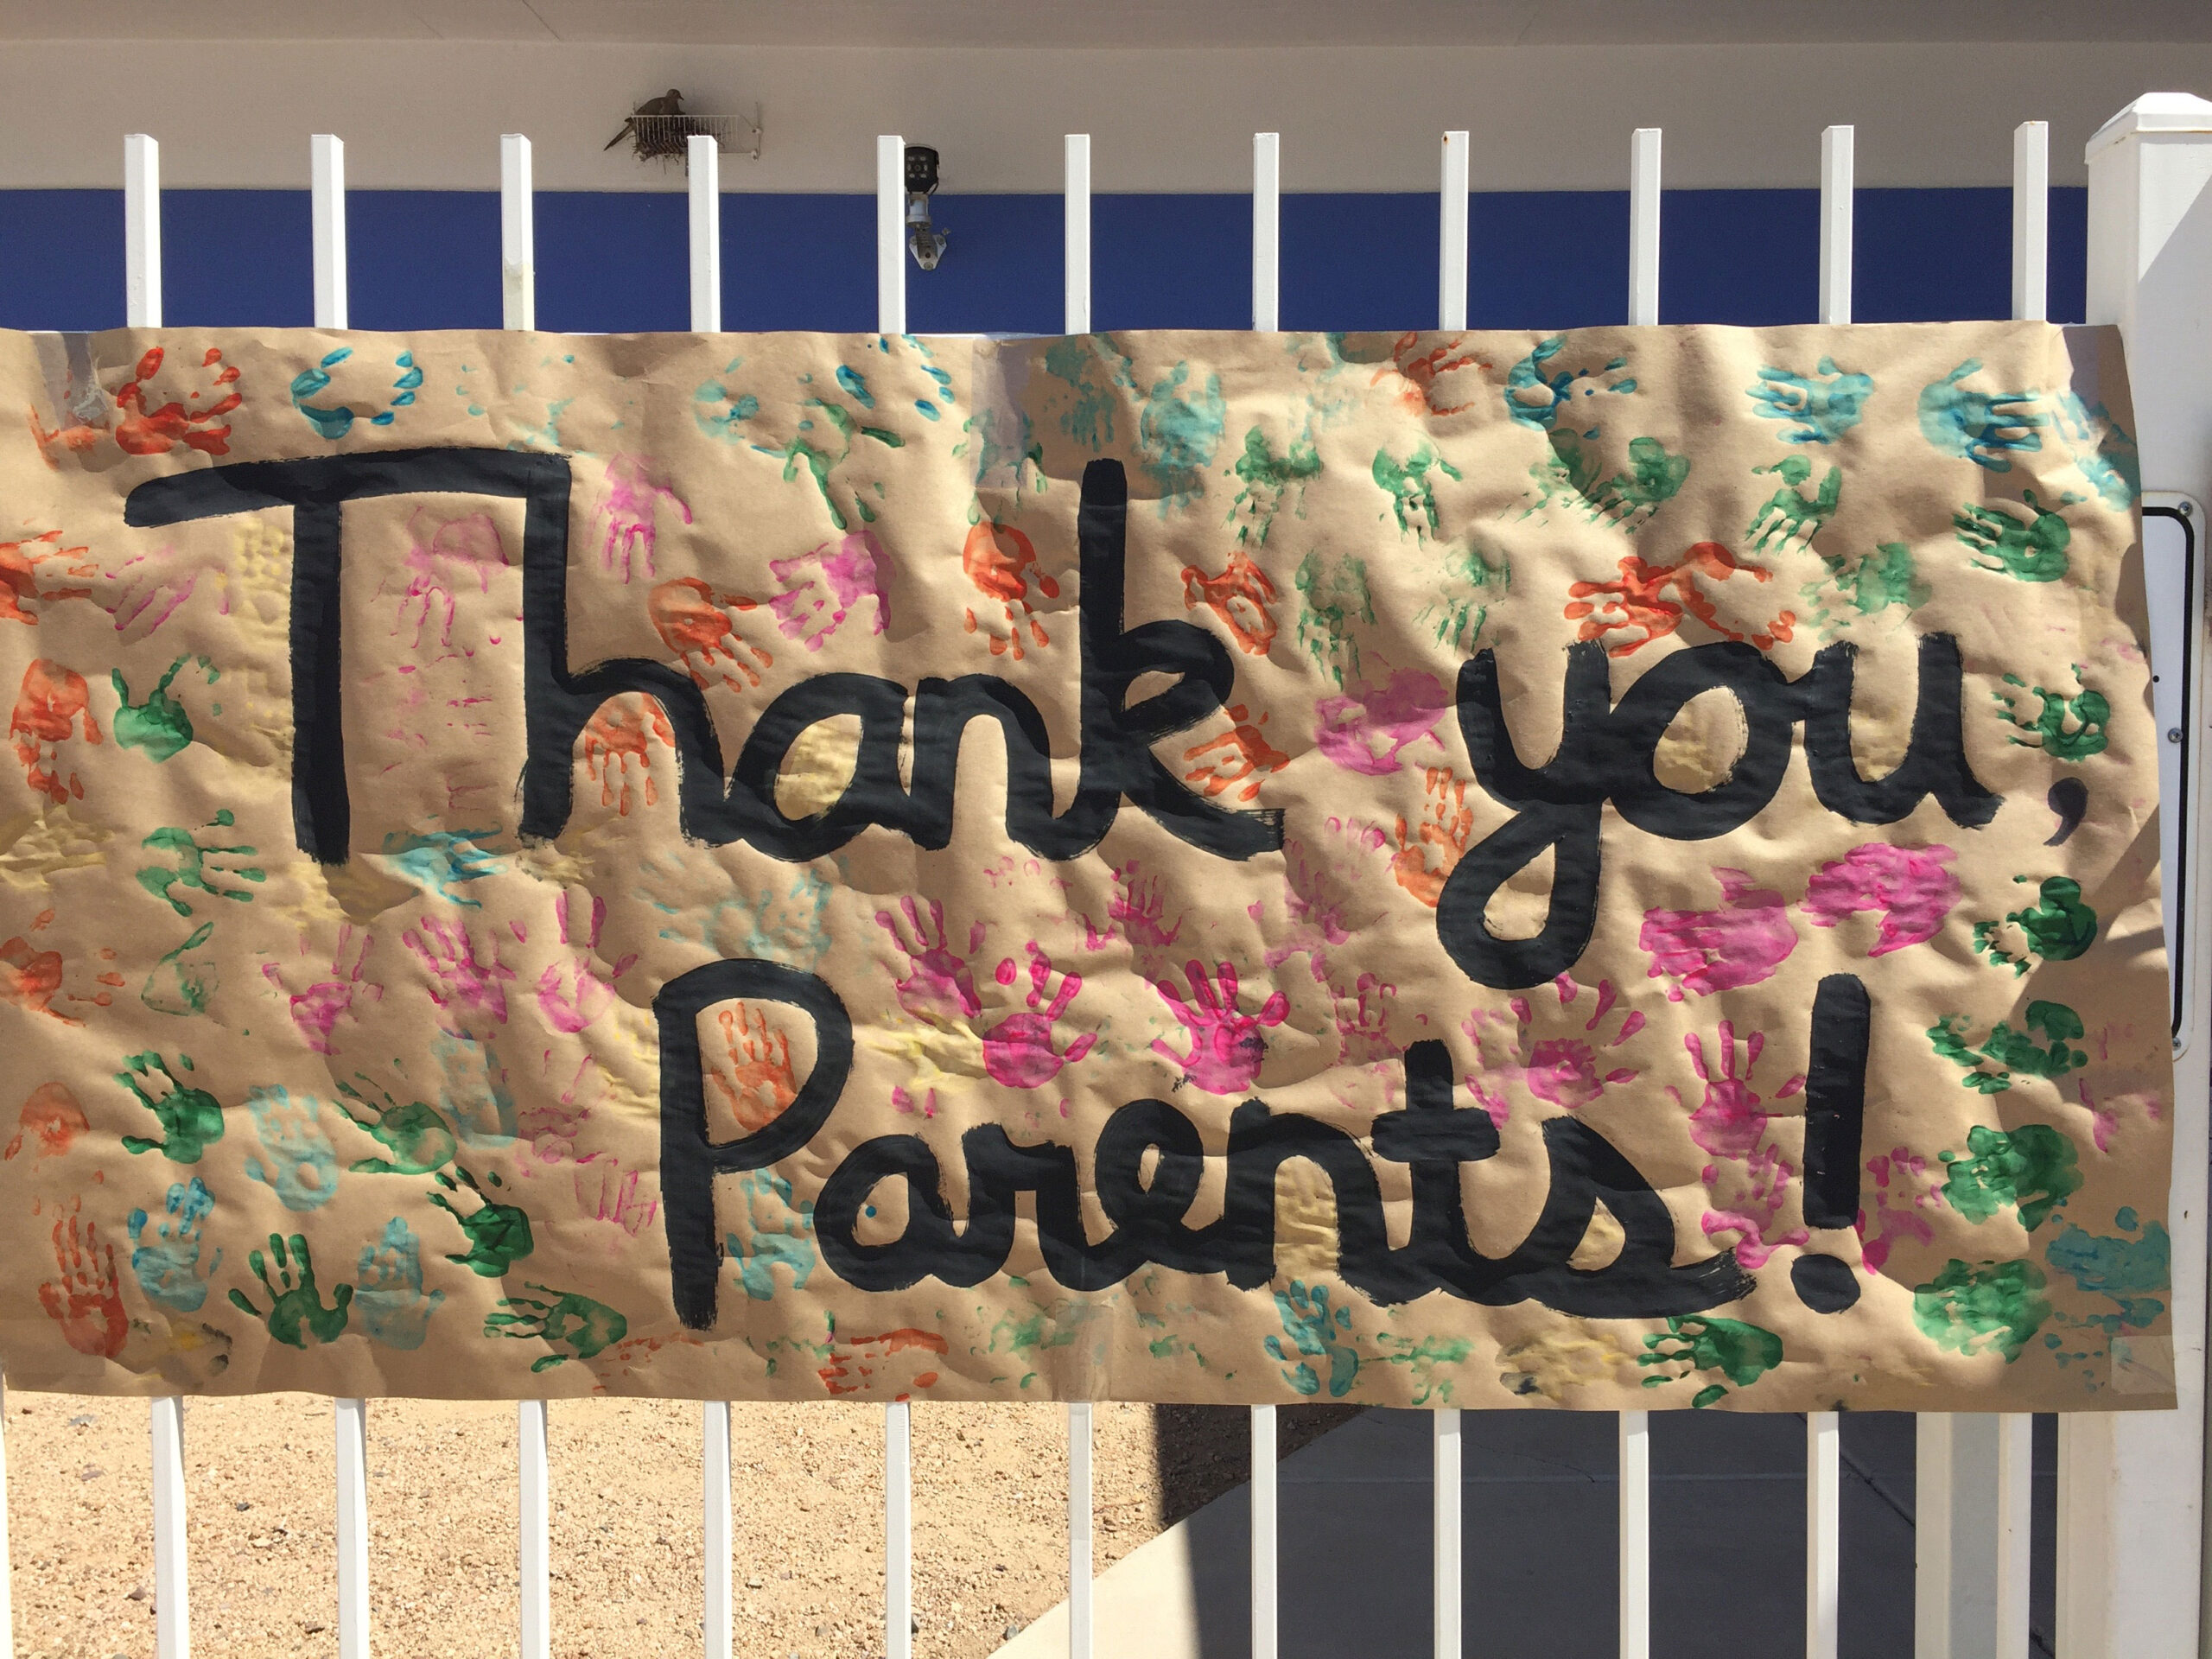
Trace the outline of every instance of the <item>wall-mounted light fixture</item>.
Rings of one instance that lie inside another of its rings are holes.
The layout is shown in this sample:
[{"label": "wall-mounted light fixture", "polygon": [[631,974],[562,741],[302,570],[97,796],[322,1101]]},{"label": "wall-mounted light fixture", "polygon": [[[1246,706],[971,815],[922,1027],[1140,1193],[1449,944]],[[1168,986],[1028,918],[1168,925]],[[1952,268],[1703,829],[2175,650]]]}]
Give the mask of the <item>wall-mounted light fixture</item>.
[{"label": "wall-mounted light fixture", "polygon": [[908,246],[919,269],[931,271],[938,266],[948,243],[948,233],[932,225],[930,198],[939,185],[938,153],[928,146],[909,144],[905,150],[906,222],[909,227]]}]

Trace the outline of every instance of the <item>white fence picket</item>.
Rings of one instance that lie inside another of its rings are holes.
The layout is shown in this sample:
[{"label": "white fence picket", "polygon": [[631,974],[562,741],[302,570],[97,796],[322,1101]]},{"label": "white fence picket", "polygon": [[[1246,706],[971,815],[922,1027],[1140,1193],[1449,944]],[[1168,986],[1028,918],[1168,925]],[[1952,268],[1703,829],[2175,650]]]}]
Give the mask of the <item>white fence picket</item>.
[{"label": "white fence picket", "polygon": [[1805,1631],[1805,1659],[1838,1659],[1840,1588],[1840,1429],[1838,1413],[1807,1413],[1807,1541]]},{"label": "white fence picket", "polygon": [[702,1527],[704,1555],[702,1631],[705,1659],[732,1659],[734,1631],[732,1456],[732,1408],[728,1402],[702,1402]]},{"label": "white fence picket", "polygon": [[1249,1548],[1250,1643],[1252,1659],[1276,1659],[1278,1641],[1278,1467],[1276,1408],[1271,1404],[1250,1407]]},{"label": "white fence picket", "polygon": [[336,1572],[340,1659],[370,1659],[369,1565],[369,1534],[365,1450],[366,1402],[355,1397],[334,1400]]},{"label": "white fence picket", "polygon": [[1840,325],[1852,321],[1853,252],[1854,129],[1846,124],[1827,127],[1821,134],[1819,269],[1819,314],[1822,324]]},{"label": "white fence picket", "polygon": [[518,1402],[518,1618],[521,1659],[550,1659],[549,1409],[547,1402],[539,1400]]},{"label": "white fence picket", "polygon": [[1259,132],[1254,136],[1252,208],[1252,327],[1255,331],[1271,332],[1280,328],[1280,135]]},{"label": "white fence picket", "polygon": [[876,204],[877,330],[884,335],[899,335],[907,333],[906,283],[905,264],[905,142],[902,137],[885,134],[877,139]]},{"label": "white fence picket", "polygon": [[1435,1659],[1459,1659],[1463,1650],[1464,1589],[1463,1585],[1464,1497],[1461,1412],[1453,1407],[1433,1411],[1433,1650]]},{"label": "white fence picket", "polygon": [[161,327],[162,309],[159,148],[156,140],[146,134],[130,134],[124,140],[125,323],[130,327]]},{"label": "white fence picket", "polygon": [[912,1659],[914,1620],[912,1591],[911,1405],[900,1400],[885,1407],[885,1451],[884,1462],[886,1560],[885,1574],[886,1649],[889,1659]]},{"label": "white fence picket", "polygon": [[531,142],[526,136],[511,133],[501,136],[502,328],[518,330],[535,330],[534,195]]},{"label": "white fence picket", "polygon": [[348,283],[344,144],[335,135],[320,134],[310,137],[313,322],[317,328],[344,329],[349,326]]},{"label": "white fence picket", "polygon": [[1091,143],[1089,134],[1069,134],[1064,139],[1064,334],[1086,334],[1091,330],[1092,290]]},{"label": "white fence picket", "polygon": [[1653,326],[1658,322],[1661,232],[1662,130],[1644,128],[1632,133],[1630,203],[1630,289],[1629,322],[1633,326]]},{"label": "white fence picket", "polygon": [[1093,1583],[1094,1562],[1092,1452],[1093,1408],[1090,1402],[1071,1402],[1067,1408],[1068,1447],[1069,1624],[1068,1659],[1091,1659],[1094,1643]]},{"label": "white fence picket", "polygon": [[1442,139],[1440,199],[1439,327],[1446,330],[1465,329],[1467,324],[1470,242],[1470,134],[1465,131],[1446,131]]},{"label": "white fence picket", "polygon": [[186,1494],[183,1460],[183,1400],[175,1395],[156,1398],[150,1402],[151,1471],[156,1627],[156,1659],[189,1659],[191,1647],[186,1523]]},{"label": "white fence picket", "polygon": [[721,254],[720,221],[721,197],[718,141],[710,135],[692,134],[687,139],[689,253],[691,330],[699,333],[716,333],[721,330]]},{"label": "white fence picket", "polygon": [[2042,321],[2047,317],[2048,262],[2049,127],[2042,121],[2023,122],[2014,132],[2013,173],[2012,314],[2015,320]]},{"label": "white fence picket", "polygon": [[1648,1412],[1639,1410],[1618,1413],[1618,1659],[1649,1659],[1649,1430]]}]

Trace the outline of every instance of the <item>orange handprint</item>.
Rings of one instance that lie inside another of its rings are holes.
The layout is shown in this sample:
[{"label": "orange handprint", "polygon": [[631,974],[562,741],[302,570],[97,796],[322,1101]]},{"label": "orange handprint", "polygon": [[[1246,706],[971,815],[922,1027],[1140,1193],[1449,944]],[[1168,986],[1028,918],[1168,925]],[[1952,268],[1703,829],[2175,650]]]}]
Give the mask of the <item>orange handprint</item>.
[{"label": "orange handprint", "polygon": [[658,801],[657,785],[650,772],[649,736],[672,747],[675,740],[666,715],[658,702],[647,701],[642,706],[626,702],[604,703],[588,721],[584,732],[585,755],[588,773],[601,783],[602,804],[615,806],[620,816],[628,817],[632,805],[632,787],[629,774],[630,760],[635,756],[640,774],[644,803],[650,807]]},{"label": "orange handprint", "polygon": [[65,1213],[55,1222],[53,1235],[59,1282],[47,1281],[39,1286],[39,1300],[46,1313],[60,1325],[64,1338],[73,1350],[94,1357],[114,1358],[121,1351],[128,1332],[128,1321],[120,1296],[112,1245],[102,1245],[93,1222],[79,1223],[79,1200],[72,1198]]},{"label": "orange handprint", "polygon": [[[1401,815],[1396,820],[1396,840],[1399,849],[1391,861],[1392,875],[1398,884],[1424,905],[1434,909],[1446,882],[1465,851],[1473,830],[1473,811],[1465,804],[1467,781],[1457,779],[1449,767],[1424,768],[1427,807],[1418,828],[1409,837],[1407,820]],[[1432,855],[1440,861],[1432,868]]]},{"label": "orange handprint", "polygon": [[780,1116],[796,1097],[798,1090],[791,1060],[788,1036],[771,1026],[765,1013],[741,1001],[717,1011],[716,1018],[724,1037],[728,1066],[713,1068],[708,1075],[742,1128],[750,1134],[765,1128]]},{"label": "orange handprint", "polygon": [[1248,708],[1242,704],[1230,705],[1224,711],[1233,723],[1230,732],[1185,749],[1184,759],[1198,763],[1185,775],[1186,782],[1201,786],[1209,799],[1241,785],[1234,798],[1249,802],[1258,796],[1263,774],[1278,771],[1288,764],[1290,757],[1268,744],[1259,728],[1268,718],[1264,713],[1253,723]]},{"label": "orange handprint", "polygon": [[[1002,606],[1007,632],[1003,637],[994,628],[985,627],[993,656],[1009,652],[1017,661],[1025,655],[1020,636],[1024,619],[1037,646],[1049,645],[1049,638],[1029,605],[1027,575],[1037,563],[1033,543],[1021,531],[986,518],[972,526],[963,543],[962,561],[964,572],[977,588]],[[1061,588],[1053,578],[1040,572],[1036,576],[1037,588],[1046,599],[1058,599]],[[973,607],[965,613],[965,630],[973,633],[981,627]]]},{"label": "orange handprint", "polygon": [[84,741],[93,746],[104,741],[101,728],[88,706],[89,692],[85,677],[60,664],[40,658],[26,670],[11,718],[10,734],[16,756],[24,764],[30,787],[57,803],[84,797],[82,785],[73,771],[64,783],[60,763],[60,745],[72,737],[76,721],[81,721]]},{"label": "orange handprint", "polygon": [[89,561],[87,547],[60,548],[61,531],[54,530],[16,542],[0,543],[0,620],[15,620],[35,626],[40,616],[24,607],[33,601],[49,602],[91,595],[90,586],[40,588],[41,566],[60,563],[56,573],[66,579],[86,579],[99,575],[99,566]]},{"label": "orange handprint", "polygon": [[[648,615],[661,640],[699,686],[707,687],[709,675],[718,673],[722,685],[741,691],[762,683],[760,671],[738,653],[741,645],[764,668],[772,665],[773,654],[739,636],[728,611],[746,612],[759,608],[756,601],[739,594],[715,595],[707,582],[696,577],[681,577],[658,583],[649,592]],[[743,685],[728,671],[733,669],[747,677]]]},{"label": "orange handprint", "polygon": [[27,1098],[20,1114],[19,1127],[0,1157],[12,1160],[30,1144],[40,1159],[67,1154],[79,1135],[90,1128],[86,1112],[67,1085],[57,1081],[39,1085]]},{"label": "orange handprint", "polygon": [[1743,563],[1720,543],[1700,542],[1690,547],[1678,563],[1654,566],[1632,555],[1618,561],[1619,577],[1605,582],[1576,582],[1568,588],[1573,601],[1564,607],[1564,618],[1577,621],[1579,639],[1603,641],[1614,632],[1634,635],[1620,644],[1606,644],[1607,655],[1625,657],[1656,639],[1675,632],[1685,610],[1728,639],[1750,642],[1763,651],[1793,637],[1795,613],[1785,609],[1761,630],[1747,634],[1726,626],[1698,580],[1700,573],[1722,582],[1740,572],[1758,583],[1769,582],[1772,574],[1758,566]]},{"label": "orange handprint", "polygon": [[133,378],[116,393],[116,404],[123,416],[114,430],[118,446],[129,454],[167,455],[179,442],[190,449],[217,455],[227,454],[231,427],[213,423],[241,404],[242,394],[235,389],[241,372],[237,366],[223,365],[220,349],[208,347],[200,366],[216,370],[212,385],[224,394],[205,407],[189,408],[207,394],[194,390],[184,403],[174,400],[149,410],[146,406],[146,387],[163,365],[164,348],[155,346],[141,356]]},{"label": "orange handprint", "polygon": [[1196,566],[1185,566],[1181,573],[1188,610],[1205,603],[1228,628],[1242,649],[1251,655],[1266,656],[1278,627],[1269,608],[1278,592],[1265,574],[1241,548],[1231,555],[1226,569],[1218,576],[1209,575]]}]

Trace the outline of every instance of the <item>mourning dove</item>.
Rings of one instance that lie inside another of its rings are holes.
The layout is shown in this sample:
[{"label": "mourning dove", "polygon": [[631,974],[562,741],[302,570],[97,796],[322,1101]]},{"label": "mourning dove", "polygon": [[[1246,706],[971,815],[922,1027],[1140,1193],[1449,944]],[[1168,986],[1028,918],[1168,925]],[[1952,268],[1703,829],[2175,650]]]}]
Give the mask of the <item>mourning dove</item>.
[{"label": "mourning dove", "polygon": [[663,95],[646,100],[637,106],[618,131],[603,149],[609,149],[634,134],[636,118],[641,117],[671,117],[681,114],[683,98],[678,90],[671,88]]}]

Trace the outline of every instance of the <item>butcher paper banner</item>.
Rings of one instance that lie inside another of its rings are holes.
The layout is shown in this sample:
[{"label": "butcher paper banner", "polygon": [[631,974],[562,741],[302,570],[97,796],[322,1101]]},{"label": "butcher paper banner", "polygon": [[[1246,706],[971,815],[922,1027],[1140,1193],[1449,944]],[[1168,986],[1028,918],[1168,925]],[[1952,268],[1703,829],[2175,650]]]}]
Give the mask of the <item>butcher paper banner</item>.
[{"label": "butcher paper banner", "polygon": [[1469,1407],[2037,1409],[2169,1405],[2169,996],[2133,438],[2114,334],[1984,325],[1357,336],[1137,334],[1051,340],[193,332],[0,338],[0,691],[14,697],[0,802],[1,1350],[10,1385],[92,1391],[1343,1402]]}]

